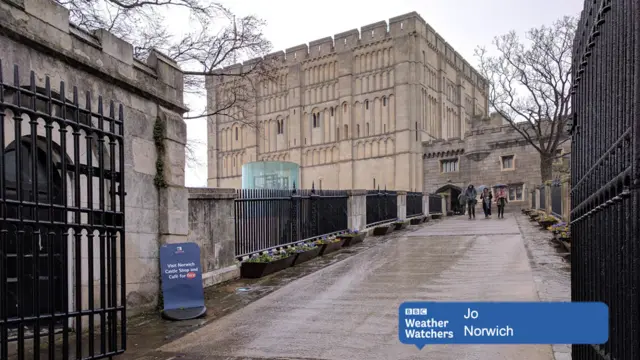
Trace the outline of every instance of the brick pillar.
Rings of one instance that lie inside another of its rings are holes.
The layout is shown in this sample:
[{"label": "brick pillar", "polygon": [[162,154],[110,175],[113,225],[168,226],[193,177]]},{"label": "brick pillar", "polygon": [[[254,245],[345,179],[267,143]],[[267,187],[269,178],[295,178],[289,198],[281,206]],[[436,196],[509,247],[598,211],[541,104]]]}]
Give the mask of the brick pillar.
[{"label": "brick pillar", "polygon": [[422,195],[422,205],[423,215],[428,216],[429,214],[429,193],[423,192]]},{"label": "brick pillar", "polygon": [[201,249],[202,279],[205,287],[210,286],[239,277],[239,269],[235,262],[236,251],[235,246],[235,200],[237,196],[235,189],[211,188],[189,188],[188,206],[189,210],[189,228],[188,241],[198,244]]},{"label": "brick pillar", "polygon": [[441,197],[441,201],[442,217],[447,216],[447,210],[448,212],[447,205],[447,197],[443,196]]},{"label": "brick pillar", "polygon": [[347,193],[349,197],[347,207],[348,224],[348,228],[354,230],[361,230],[365,229],[367,224],[366,213],[366,200],[367,190],[348,190]]},{"label": "brick pillar", "polygon": [[406,210],[407,192],[405,191],[397,191],[397,214],[398,220],[402,221],[406,220]]}]

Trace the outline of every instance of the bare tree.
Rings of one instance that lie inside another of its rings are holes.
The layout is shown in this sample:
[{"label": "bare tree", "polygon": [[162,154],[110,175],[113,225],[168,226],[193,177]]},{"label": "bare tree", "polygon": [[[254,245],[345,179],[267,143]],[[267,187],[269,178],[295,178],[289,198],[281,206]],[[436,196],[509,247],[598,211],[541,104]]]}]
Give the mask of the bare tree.
[{"label": "bare tree", "polygon": [[529,143],[540,153],[541,177],[543,181],[551,179],[556,151],[569,138],[565,130],[571,111],[571,61],[573,40],[577,25],[577,17],[566,16],[550,25],[531,29],[526,34],[526,41],[521,41],[514,31],[495,38],[493,42],[496,52],[491,55],[484,47],[477,48],[475,54],[479,61],[480,73],[490,82],[489,97],[489,106],[498,113]]},{"label": "bare tree", "polygon": [[[209,0],[55,0],[70,10],[70,21],[80,29],[90,32],[102,28],[132,44],[134,48],[134,57],[144,61],[153,49],[157,49],[177,62],[184,71],[184,91],[188,94],[206,96],[205,77],[210,76],[234,79],[225,86],[227,96],[217,101],[215,109],[208,109],[184,118],[188,120],[221,114],[252,125],[248,118],[255,105],[258,84],[276,79],[272,74],[275,68],[270,61],[259,61],[232,71],[224,70],[229,66],[245,60],[262,57],[270,51],[272,45],[263,34],[264,21],[254,16],[239,17],[219,3]],[[173,11],[188,13],[190,22],[175,27],[189,30],[179,34],[173,33],[167,27],[173,20],[165,17]],[[201,144],[187,143],[186,154],[189,166],[201,165],[195,149]]]}]

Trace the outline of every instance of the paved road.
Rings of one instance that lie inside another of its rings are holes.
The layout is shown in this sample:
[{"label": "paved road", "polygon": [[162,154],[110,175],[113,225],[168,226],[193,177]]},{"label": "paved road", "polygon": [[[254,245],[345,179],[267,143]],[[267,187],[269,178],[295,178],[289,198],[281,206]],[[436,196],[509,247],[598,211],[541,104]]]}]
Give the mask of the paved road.
[{"label": "paved road", "polygon": [[421,228],[402,237],[366,251],[294,282],[232,314],[159,349],[164,352],[176,354],[179,359],[269,359],[402,360],[406,359],[469,360],[497,360],[502,359],[553,360],[551,346],[429,346],[420,351],[413,346],[400,344],[397,337],[397,310],[400,303],[407,300],[490,300],[538,301],[533,276],[518,227],[513,218],[470,221],[464,218],[446,219],[438,224]]}]

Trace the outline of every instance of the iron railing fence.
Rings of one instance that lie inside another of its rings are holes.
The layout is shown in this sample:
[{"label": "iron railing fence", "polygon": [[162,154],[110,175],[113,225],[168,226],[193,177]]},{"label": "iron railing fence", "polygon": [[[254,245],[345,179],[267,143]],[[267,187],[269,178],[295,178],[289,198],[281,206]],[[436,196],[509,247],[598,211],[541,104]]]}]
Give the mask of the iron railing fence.
[{"label": "iron railing fence", "polygon": [[551,213],[557,217],[561,218],[563,217],[562,212],[562,186],[560,182],[553,182],[550,187],[551,207]]},{"label": "iron railing fence", "polygon": [[546,188],[544,184],[539,186],[539,209],[547,211],[546,210]]},{"label": "iron railing fence", "polygon": [[397,191],[379,190],[368,190],[366,197],[366,216],[367,226],[369,226],[387,222],[397,219]]},{"label": "iron railing fence", "polygon": [[609,341],[602,345],[572,345],[572,357],[579,360],[602,359],[630,360],[640,358],[640,247],[638,241],[640,198],[637,181],[640,177],[639,150],[640,140],[640,23],[637,16],[640,12],[640,3],[636,0],[600,0],[586,2],[578,26],[573,46],[572,102],[573,116],[571,126],[572,142],[571,177],[572,181],[571,200],[571,227],[572,247],[571,251],[572,301],[599,301],[609,305]]},{"label": "iron railing fence", "polygon": [[348,229],[347,206],[348,195],[346,191],[334,190],[300,190],[295,188],[291,190],[254,189],[238,190],[238,197],[235,201],[235,222],[236,229],[235,250],[236,256],[240,257],[305,240],[344,231]]},{"label": "iron railing fence", "polygon": [[531,192],[531,208],[533,209],[537,209],[536,200],[536,191],[534,190],[532,191]]},{"label": "iron railing fence", "polygon": [[433,215],[443,214],[442,203],[442,196],[437,194],[429,194],[429,214],[435,214]]},{"label": "iron railing fence", "polygon": [[423,194],[420,192],[408,192],[406,200],[406,216],[411,217],[421,215],[423,214]]},{"label": "iron railing fence", "polygon": [[[72,359],[94,359],[109,358],[126,350],[125,206],[124,177],[124,108],[87,92],[83,97],[75,86],[69,94],[63,81],[55,91],[48,76],[44,76],[44,87],[36,86],[36,73],[22,78],[18,66],[14,66],[13,81],[4,79],[0,60],[0,205],[0,359]],[[20,83],[26,77],[28,84]]]}]

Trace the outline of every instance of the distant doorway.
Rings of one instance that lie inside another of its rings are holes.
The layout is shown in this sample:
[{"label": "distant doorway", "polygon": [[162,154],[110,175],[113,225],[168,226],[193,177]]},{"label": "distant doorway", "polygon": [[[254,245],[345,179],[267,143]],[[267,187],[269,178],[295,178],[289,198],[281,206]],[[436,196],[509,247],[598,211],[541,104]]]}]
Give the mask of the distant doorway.
[{"label": "distant doorway", "polygon": [[439,188],[435,193],[441,194],[445,194],[447,198],[446,205],[447,206],[446,213],[453,212],[453,214],[461,214],[463,210],[458,201],[458,196],[461,194],[462,190],[460,187],[450,184],[448,184]]}]

